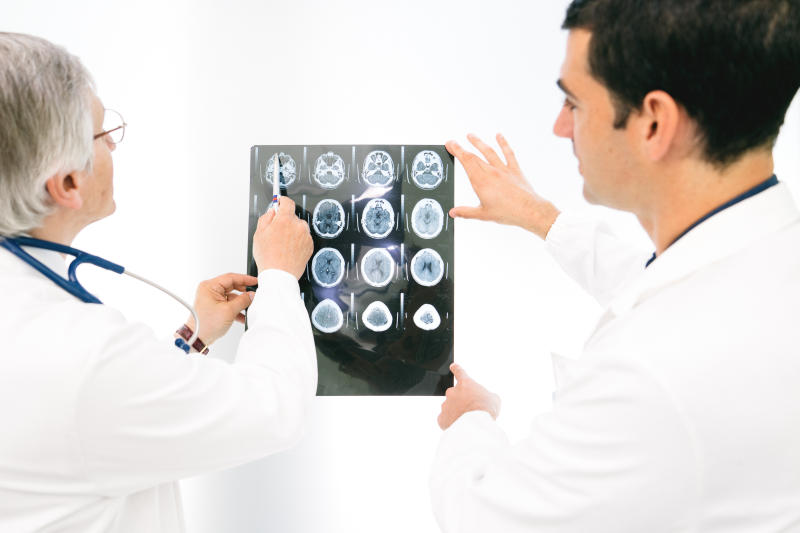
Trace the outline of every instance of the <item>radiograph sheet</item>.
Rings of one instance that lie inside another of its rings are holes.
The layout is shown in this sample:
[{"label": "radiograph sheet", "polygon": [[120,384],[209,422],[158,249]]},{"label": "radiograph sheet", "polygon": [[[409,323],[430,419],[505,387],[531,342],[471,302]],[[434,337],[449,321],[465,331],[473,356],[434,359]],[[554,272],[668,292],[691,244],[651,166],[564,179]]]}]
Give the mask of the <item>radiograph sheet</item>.
[{"label": "radiograph sheet", "polygon": [[265,213],[272,199],[272,184],[276,176],[272,155],[279,154],[278,176],[283,194],[296,201],[298,215],[309,222],[315,250],[299,283],[302,298],[311,319],[319,366],[318,395],[441,395],[454,382],[448,366],[453,362],[453,332],[454,226],[447,214],[454,200],[453,159],[443,146],[397,145],[261,146],[251,148],[250,206],[248,236],[248,273],[258,274],[252,255],[252,237],[259,216]]}]

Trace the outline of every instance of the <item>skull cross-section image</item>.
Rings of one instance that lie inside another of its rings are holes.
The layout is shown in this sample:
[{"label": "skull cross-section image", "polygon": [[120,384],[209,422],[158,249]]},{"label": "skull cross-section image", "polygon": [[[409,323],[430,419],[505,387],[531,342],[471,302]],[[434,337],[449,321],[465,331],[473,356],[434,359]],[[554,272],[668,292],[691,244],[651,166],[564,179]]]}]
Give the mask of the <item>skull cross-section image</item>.
[{"label": "skull cross-section image", "polygon": [[442,395],[454,382],[448,366],[453,362],[454,310],[454,225],[447,214],[454,204],[454,161],[443,145],[255,145],[250,152],[250,191],[248,241],[248,274],[258,275],[252,255],[252,237],[259,219],[270,207],[274,180],[279,180],[281,194],[294,199],[297,216],[308,222],[315,248],[299,283],[300,298],[307,311],[314,336],[319,372],[317,395],[341,396],[368,395],[423,396]]}]

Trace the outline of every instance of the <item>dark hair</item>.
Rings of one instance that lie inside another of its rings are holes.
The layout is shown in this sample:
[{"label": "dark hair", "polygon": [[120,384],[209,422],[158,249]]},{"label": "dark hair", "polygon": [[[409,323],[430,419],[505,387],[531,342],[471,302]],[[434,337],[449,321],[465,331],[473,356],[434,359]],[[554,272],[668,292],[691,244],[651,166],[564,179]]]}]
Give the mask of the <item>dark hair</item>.
[{"label": "dark hair", "polygon": [[800,85],[800,0],[573,0],[567,10],[563,29],[585,29],[592,33],[589,49],[590,73],[610,91],[616,110],[615,128],[623,128],[633,110],[641,110],[645,96],[653,90],[663,90],[672,96],[696,122],[703,137],[706,160],[722,168],[738,160],[745,152],[758,147],[773,146],[792,100]]}]

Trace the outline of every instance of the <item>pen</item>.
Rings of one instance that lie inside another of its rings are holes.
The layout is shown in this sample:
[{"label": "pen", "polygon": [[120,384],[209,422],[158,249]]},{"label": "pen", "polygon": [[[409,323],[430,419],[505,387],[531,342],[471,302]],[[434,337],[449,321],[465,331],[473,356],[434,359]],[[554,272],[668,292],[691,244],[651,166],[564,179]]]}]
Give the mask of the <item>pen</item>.
[{"label": "pen", "polygon": [[279,205],[280,189],[280,163],[278,154],[276,153],[273,158],[274,165],[273,166],[274,171],[273,174],[273,195],[272,202],[269,209],[273,209],[277,210]]}]

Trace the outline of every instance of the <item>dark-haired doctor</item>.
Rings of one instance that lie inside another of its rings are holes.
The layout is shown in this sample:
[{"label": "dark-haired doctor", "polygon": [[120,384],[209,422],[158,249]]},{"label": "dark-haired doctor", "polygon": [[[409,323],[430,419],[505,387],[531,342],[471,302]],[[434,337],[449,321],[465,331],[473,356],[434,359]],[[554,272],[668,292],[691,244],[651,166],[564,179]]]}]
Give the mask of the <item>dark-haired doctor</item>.
[{"label": "dark-haired doctor", "polygon": [[800,2],[793,0],[696,1],[574,0],[567,11],[568,44],[559,84],[566,98],[554,128],[556,135],[572,141],[584,180],[584,196],[591,202],[634,213],[653,241],[655,254],[641,255],[623,245],[605,226],[562,213],[531,189],[507,141],[498,135],[503,158],[478,138],[469,137],[483,158],[451,142],[447,147],[464,166],[481,205],[454,208],[450,215],[517,225],[538,235],[561,266],[606,308],[579,360],[556,360],[557,388],[551,410],[534,419],[530,436],[512,445],[495,422],[500,400],[454,365],[457,386],[448,390],[439,418],[443,434],[431,477],[434,512],[444,532],[626,533],[691,532],[800,532],[800,214],[788,188],[773,175],[772,148],[789,105],[800,84]]}]

